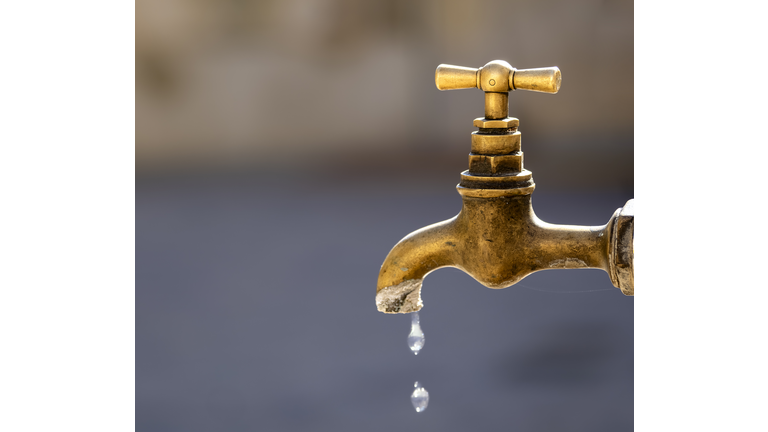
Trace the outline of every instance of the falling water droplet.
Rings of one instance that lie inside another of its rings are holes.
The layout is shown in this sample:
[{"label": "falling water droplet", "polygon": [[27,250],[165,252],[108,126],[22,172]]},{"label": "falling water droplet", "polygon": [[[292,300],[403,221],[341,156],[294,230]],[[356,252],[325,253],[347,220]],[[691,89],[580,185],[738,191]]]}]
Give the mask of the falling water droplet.
[{"label": "falling water droplet", "polygon": [[424,411],[427,407],[429,400],[429,395],[425,388],[419,386],[418,380],[414,385],[415,388],[411,396],[411,401],[417,413]]},{"label": "falling water droplet", "polygon": [[411,326],[411,331],[408,336],[408,345],[415,355],[418,355],[419,351],[423,348],[425,342],[425,338],[422,330],[420,324],[418,312],[414,312],[410,314],[412,319]]}]

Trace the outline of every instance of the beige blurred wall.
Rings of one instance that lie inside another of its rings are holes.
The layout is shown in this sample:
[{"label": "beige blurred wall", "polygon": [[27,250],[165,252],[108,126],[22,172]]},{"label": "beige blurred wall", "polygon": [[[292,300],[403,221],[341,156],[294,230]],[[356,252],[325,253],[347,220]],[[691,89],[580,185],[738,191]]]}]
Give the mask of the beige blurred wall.
[{"label": "beige blurred wall", "polygon": [[483,114],[483,96],[479,90],[440,92],[434,86],[434,69],[440,63],[478,67],[493,59],[505,59],[518,68],[559,66],[563,75],[562,89],[556,96],[518,91],[510,94],[510,115],[520,118],[527,167],[533,158],[547,157],[559,171],[573,169],[579,158],[606,158],[605,165],[615,164],[610,176],[625,175],[624,182],[631,182],[633,131],[633,2],[627,1],[578,0],[524,1],[285,0],[273,1],[235,0],[137,0],[136,5],[136,163],[138,171],[209,168],[230,165],[310,164],[317,158],[344,159],[345,155],[374,154],[401,154],[406,151],[467,154],[472,119]]}]

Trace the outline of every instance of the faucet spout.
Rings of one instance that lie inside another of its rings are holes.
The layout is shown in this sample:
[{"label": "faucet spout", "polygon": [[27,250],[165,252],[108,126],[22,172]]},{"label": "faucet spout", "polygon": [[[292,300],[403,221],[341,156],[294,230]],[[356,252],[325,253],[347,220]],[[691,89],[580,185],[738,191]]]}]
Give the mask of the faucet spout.
[{"label": "faucet spout", "polygon": [[442,267],[456,266],[458,256],[456,252],[456,242],[454,225],[459,216],[422,228],[411,233],[397,243],[387,256],[381,268],[378,279],[376,299],[377,310],[387,313],[407,313],[419,311],[423,305],[420,295],[423,279],[429,273]]}]

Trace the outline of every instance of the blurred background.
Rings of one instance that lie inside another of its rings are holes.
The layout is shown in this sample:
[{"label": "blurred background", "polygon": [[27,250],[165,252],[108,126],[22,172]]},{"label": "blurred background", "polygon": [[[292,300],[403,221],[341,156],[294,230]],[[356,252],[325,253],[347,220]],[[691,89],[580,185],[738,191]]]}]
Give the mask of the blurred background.
[{"label": "blurred background", "polygon": [[[456,269],[442,269],[425,279],[421,317],[427,345],[416,358],[406,346],[410,317],[377,313],[374,302],[377,273],[389,249],[410,231],[456,215],[461,205],[455,187],[466,164],[473,118],[483,116],[483,94],[479,90],[437,91],[433,72],[440,63],[477,67],[498,58],[517,68],[559,66],[564,80],[558,95],[518,91],[510,93],[510,115],[519,118],[526,169],[532,170],[537,187],[532,200],[538,216],[549,222],[600,226],[633,195],[633,2],[600,0],[502,1],[304,0],[138,0],[136,8],[136,423],[140,431],[443,430],[631,430],[633,422],[633,300],[613,288],[606,273],[596,270],[565,270],[535,273],[510,289],[490,291]],[[408,398],[418,379],[430,393],[430,406],[417,415]]]}]

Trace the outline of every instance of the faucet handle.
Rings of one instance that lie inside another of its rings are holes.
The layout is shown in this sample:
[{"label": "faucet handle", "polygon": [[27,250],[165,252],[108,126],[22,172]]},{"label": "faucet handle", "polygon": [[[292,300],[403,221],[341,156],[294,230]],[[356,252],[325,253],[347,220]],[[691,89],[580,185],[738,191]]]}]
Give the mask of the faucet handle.
[{"label": "faucet handle", "polygon": [[438,66],[435,73],[435,80],[437,88],[442,91],[449,90],[471,88],[479,88],[486,92],[509,92],[517,89],[550,93],[558,93],[561,83],[561,73],[558,67],[553,67],[529,69],[516,69],[504,61],[495,60],[480,68],[474,68],[443,64]]},{"label": "faucet handle", "polygon": [[440,91],[469,88],[478,88],[486,92],[486,103],[485,110],[487,119],[499,119],[506,118],[508,114],[508,92],[518,89],[555,94],[559,91],[561,84],[561,74],[558,67],[554,67],[530,69],[515,69],[509,63],[499,60],[494,60],[479,68],[473,68],[442,64],[437,67],[435,74],[435,84]]}]

